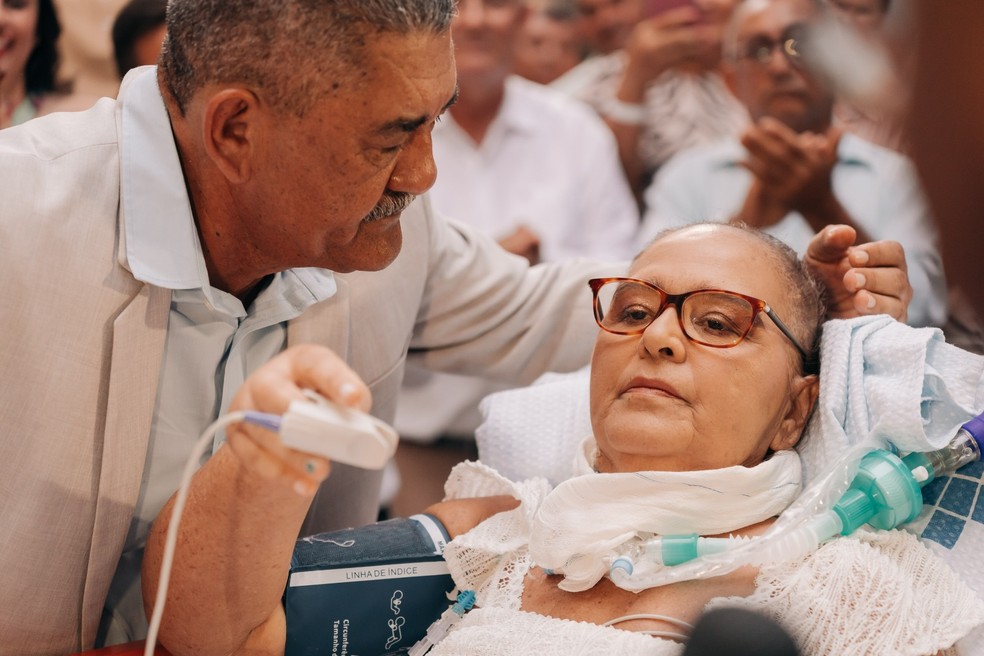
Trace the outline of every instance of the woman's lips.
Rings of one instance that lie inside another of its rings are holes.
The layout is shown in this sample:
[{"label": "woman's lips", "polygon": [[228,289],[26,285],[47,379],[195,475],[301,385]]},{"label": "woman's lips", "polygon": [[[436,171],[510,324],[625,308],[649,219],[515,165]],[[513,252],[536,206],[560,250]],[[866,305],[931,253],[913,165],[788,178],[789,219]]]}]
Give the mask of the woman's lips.
[{"label": "woman's lips", "polygon": [[622,395],[632,393],[671,397],[669,398],[683,399],[682,395],[675,387],[664,381],[644,378],[633,378],[625,387],[622,391]]}]

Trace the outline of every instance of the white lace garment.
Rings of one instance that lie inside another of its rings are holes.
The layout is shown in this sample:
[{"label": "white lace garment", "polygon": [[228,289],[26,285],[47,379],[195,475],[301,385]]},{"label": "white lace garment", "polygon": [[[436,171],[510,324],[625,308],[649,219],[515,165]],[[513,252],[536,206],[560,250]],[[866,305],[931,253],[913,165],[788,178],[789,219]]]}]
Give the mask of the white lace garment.
[{"label": "white lace garment", "polygon": [[[738,606],[757,611],[779,622],[794,637],[805,656],[834,654],[838,656],[894,654],[920,656],[945,651],[984,620],[984,603],[943,563],[910,534],[902,531],[858,531],[852,536],[831,541],[802,561],[761,567],[753,596],[716,598],[705,607]],[[519,508],[492,517],[449,543],[444,555],[458,588],[476,590],[477,605],[429,655],[509,656],[535,653],[542,656],[582,654],[657,655],[682,653],[683,646],[672,641],[583,622],[555,619],[521,610],[523,582],[532,564],[527,549],[532,517],[551,487],[541,478],[514,484],[481,463],[464,463],[453,470],[445,487],[447,499],[509,494],[521,500]]]}]

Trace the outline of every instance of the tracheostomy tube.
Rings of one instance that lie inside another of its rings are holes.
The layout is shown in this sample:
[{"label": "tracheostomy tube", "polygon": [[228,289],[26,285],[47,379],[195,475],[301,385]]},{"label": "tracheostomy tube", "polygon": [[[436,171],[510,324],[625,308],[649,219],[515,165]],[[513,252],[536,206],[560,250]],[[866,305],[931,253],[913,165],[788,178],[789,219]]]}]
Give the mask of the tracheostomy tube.
[{"label": "tracheostomy tube", "polygon": [[928,452],[912,452],[900,457],[894,450],[860,446],[848,450],[818,483],[811,486],[762,536],[705,537],[697,535],[665,535],[641,534],[609,555],[609,578],[622,589],[637,591],[678,581],[722,575],[745,565],[758,566],[802,558],[833,537],[851,534],[864,524],[887,530],[912,521],[919,515],[923,502],[921,489],[936,478],[979,460],[984,449],[984,413],[962,425],[946,447]]}]

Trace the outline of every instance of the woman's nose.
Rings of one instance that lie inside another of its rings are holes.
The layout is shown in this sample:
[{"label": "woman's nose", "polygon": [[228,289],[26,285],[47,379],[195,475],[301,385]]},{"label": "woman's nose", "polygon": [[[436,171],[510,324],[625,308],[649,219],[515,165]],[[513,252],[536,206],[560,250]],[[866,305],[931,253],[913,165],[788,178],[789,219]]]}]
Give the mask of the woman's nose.
[{"label": "woman's nose", "polygon": [[670,304],[663,311],[646,329],[642,335],[641,346],[652,358],[660,354],[676,362],[682,362],[686,356],[687,338],[682,329],[677,308]]}]

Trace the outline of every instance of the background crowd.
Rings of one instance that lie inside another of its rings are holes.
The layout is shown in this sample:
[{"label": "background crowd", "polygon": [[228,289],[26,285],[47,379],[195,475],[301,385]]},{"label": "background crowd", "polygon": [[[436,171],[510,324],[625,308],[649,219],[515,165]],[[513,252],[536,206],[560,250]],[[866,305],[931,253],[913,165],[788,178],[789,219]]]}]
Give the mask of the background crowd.
[{"label": "background crowd", "polygon": [[[453,27],[460,97],[434,133],[435,158],[441,173],[431,193],[437,211],[475,226],[532,263],[584,257],[615,261],[629,258],[662,229],[696,221],[738,219],[767,230],[803,252],[810,237],[828,223],[856,226],[861,240],[888,239],[903,244],[913,289],[908,323],[943,327],[949,340],[974,352],[984,351],[980,314],[959,286],[947,285],[937,228],[923,198],[904,134],[906,97],[912,92],[914,15],[907,0],[826,0],[824,27],[807,34],[796,17],[777,17],[771,27],[783,39],[755,43],[753,50],[733,50],[742,0],[460,0]],[[0,15],[0,89],[0,128],[48,113],[86,108],[101,96],[114,96],[127,70],[156,62],[164,36],[166,0],[3,0]],[[473,433],[479,422],[478,400],[502,385],[485,379],[434,374],[409,367],[396,421],[405,443],[384,484],[383,500],[393,514],[407,514],[440,498],[445,473],[456,462],[475,455]],[[844,68],[868,71],[860,85]]]}]

